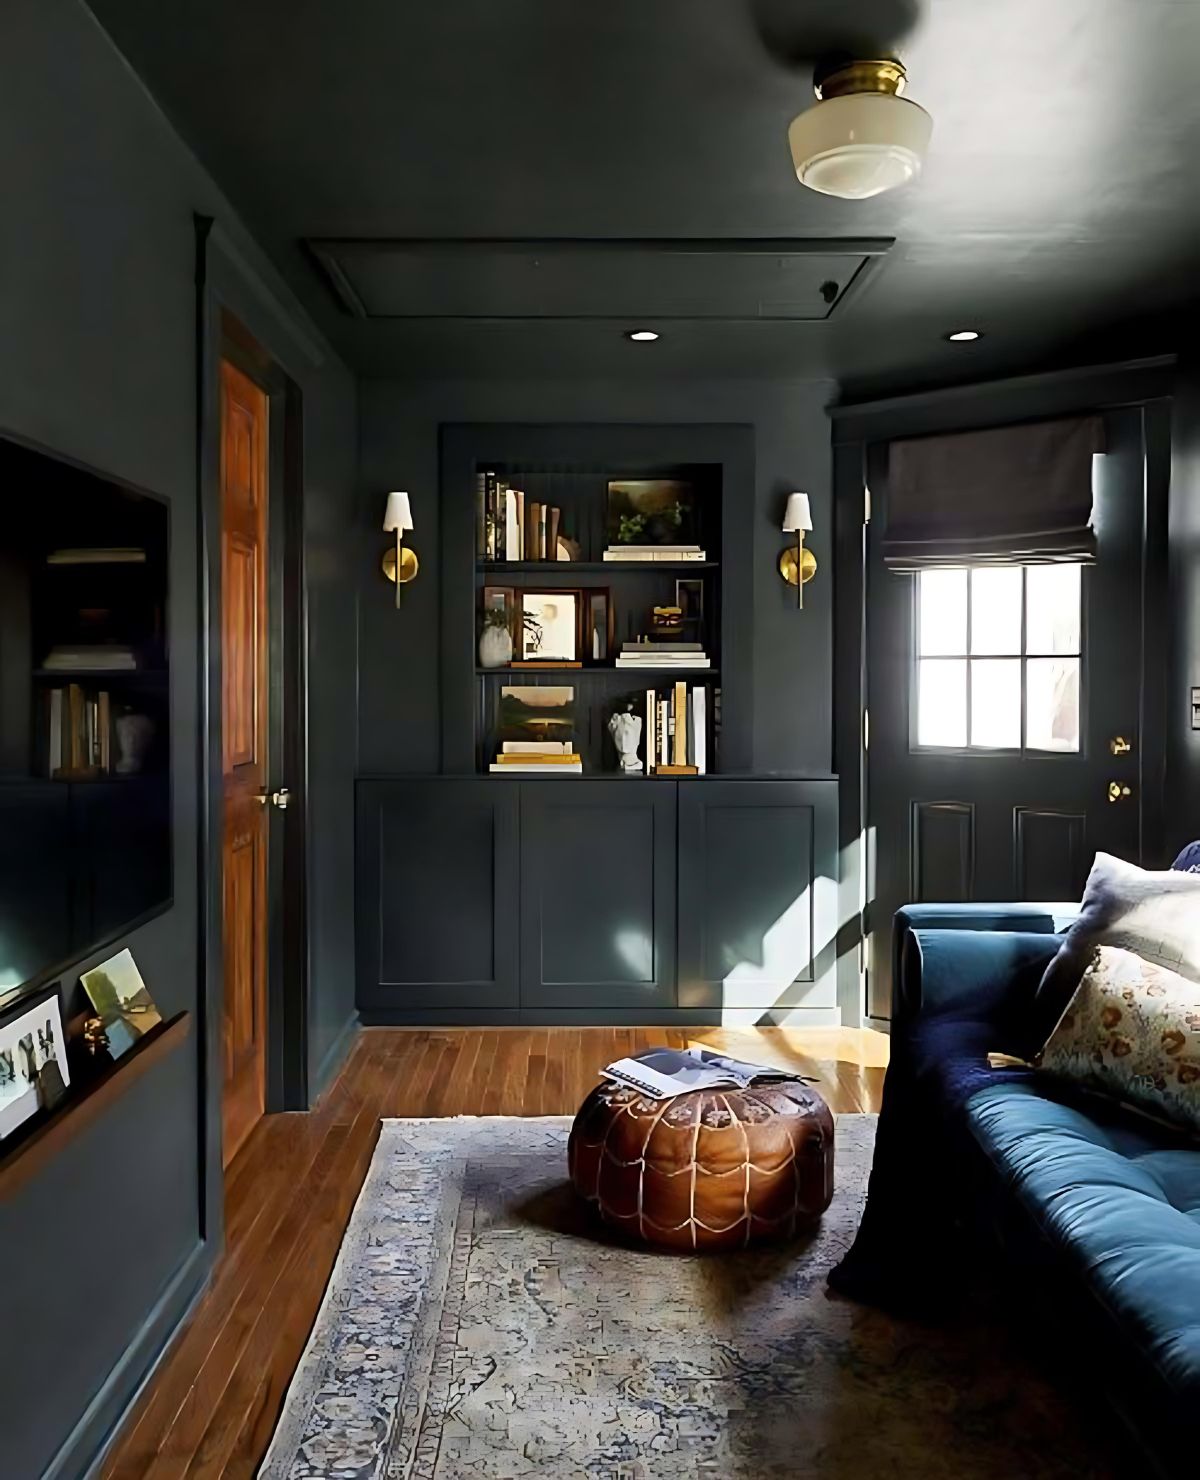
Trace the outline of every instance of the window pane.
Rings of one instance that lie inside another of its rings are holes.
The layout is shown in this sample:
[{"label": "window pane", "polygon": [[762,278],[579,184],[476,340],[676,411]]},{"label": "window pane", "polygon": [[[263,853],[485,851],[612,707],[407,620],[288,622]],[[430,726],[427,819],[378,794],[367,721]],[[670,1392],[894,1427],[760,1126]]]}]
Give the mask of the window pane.
[{"label": "window pane", "polygon": [[1078,751],[1080,747],[1079,704],[1079,660],[1075,658],[1049,658],[1045,659],[1029,659],[1027,665],[1027,748],[1031,750],[1056,751]]},{"label": "window pane", "polygon": [[967,629],[967,571],[962,569],[922,571],[918,576],[920,656],[949,654],[965,656]]},{"label": "window pane", "polygon": [[1027,573],[1027,611],[1026,652],[1033,654],[1076,654],[1080,653],[1081,566],[1077,564],[1054,565],[1029,567]]},{"label": "window pane", "polygon": [[971,574],[971,649],[973,654],[992,654],[1019,655],[1021,651],[1022,568],[1018,566],[974,569]]},{"label": "window pane", "polygon": [[967,740],[966,661],[961,659],[935,659],[920,661],[918,681],[918,744],[924,746],[963,747]]},{"label": "window pane", "polygon": [[1021,742],[1021,664],[1019,659],[986,659],[972,661],[971,688],[970,742],[971,746],[1013,749],[1019,749]]}]

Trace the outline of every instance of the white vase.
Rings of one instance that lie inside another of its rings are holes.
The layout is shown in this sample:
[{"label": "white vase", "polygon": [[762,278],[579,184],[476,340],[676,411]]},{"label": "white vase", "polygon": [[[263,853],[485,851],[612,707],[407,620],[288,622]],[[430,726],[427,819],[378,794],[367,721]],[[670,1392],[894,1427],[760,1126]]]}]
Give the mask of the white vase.
[{"label": "white vase", "polygon": [[118,775],[140,775],[154,732],[154,722],[147,716],[135,713],[119,716],[114,723],[117,742],[118,758],[115,769]]},{"label": "white vase", "polygon": [[491,669],[508,665],[512,661],[513,647],[511,634],[505,627],[489,626],[484,628],[479,641],[479,660],[482,667]]}]

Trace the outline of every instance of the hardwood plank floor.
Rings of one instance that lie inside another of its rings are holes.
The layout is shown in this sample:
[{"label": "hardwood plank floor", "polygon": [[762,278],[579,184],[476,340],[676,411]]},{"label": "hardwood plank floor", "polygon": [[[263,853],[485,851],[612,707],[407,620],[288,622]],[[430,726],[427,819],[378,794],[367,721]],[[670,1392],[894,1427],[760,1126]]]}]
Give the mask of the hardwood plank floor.
[{"label": "hardwood plank floor", "polygon": [[363,1030],[341,1075],[312,1113],[269,1116],[260,1122],[229,1170],[226,1182],[227,1247],[207,1292],[119,1433],[101,1472],[105,1480],[242,1480],[253,1475],[267,1447],[294,1368],[299,1360],[372,1155],[381,1118],[416,1116],[572,1114],[596,1080],[596,1070],[620,1055],[664,1043],[677,1047],[700,1043],[810,1076],[835,1113],[878,1110],[889,1039],[868,1029],[564,1029]]}]

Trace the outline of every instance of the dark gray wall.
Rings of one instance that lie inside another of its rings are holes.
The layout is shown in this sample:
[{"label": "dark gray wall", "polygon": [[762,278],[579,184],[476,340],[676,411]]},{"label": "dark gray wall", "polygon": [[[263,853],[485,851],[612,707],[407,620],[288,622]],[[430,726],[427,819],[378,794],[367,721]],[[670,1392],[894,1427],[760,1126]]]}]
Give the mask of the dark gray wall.
[{"label": "dark gray wall", "polygon": [[[0,172],[6,194],[0,251],[0,426],[168,497],[172,521],[170,641],[175,841],[173,907],[127,938],[164,1013],[198,1009],[197,782],[196,304],[193,211],[216,215],[269,282],[271,275],[215,190],[83,6],[74,0],[7,0],[0,21]],[[211,1250],[201,1243],[199,1030],[185,1047],[149,1072],[0,1213],[3,1329],[21,1338],[0,1343],[0,1471],[21,1479],[78,1473],[188,1298]],[[353,381],[331,357],[308,377],[307,561],[310,578],[310,623],[313,982],[312,1059],[319,1065],[352,1008],[353,603],[345,582],[346,540],[342,511],[354,485],[355,413]]]},{"label": "dark gray wall", "polygon": [[1191,728],[1190,689],[1200,686],[1200,358],[1181,365],[1172,412],[1172,459],[1169,528],[1171,577],[1171,634],[1168,701],[1167,840],[1169,852],[1200,836],[1200,732]]},{"label": "dark gray wall", "polygon": [[[439,762],[438,627],[438,427],[445,422],[557,422],[752,423],[756,433],[756,487],[753,505],[744,509],[743,536],[754,545],[754,769],[759,772],[827,773],[831,769],[832,607],[830,436],[824,409],[835,388],[825,381],[621,381],[505,380],[500,366],[494,382],[363,381],[360,386],[359,615],[359,773],[436,772]],[[393,610],[392,589],[379,574],[384,494],[391,487],[411,492],[421,574],[406,593],[403,611]],[[787,541],[779,529],[785,493],[795,488],[811,493],[815,530],[810,542],[821,568],[805,593],[805,610],[795,611],[795,591],[779,578],[775,560]]]}]

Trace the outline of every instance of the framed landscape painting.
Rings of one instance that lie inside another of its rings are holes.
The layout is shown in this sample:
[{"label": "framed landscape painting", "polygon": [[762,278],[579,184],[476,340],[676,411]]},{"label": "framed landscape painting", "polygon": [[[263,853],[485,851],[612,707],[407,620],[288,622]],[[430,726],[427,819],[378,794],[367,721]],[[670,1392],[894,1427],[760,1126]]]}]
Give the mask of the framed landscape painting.
[{"label": "framed landscape painting", "polygon": [[103,1021],[111,1056],[118,1059],[149,1029],[161,1022],[161,1017],[142,979],[130,950],[125,949],[81,977],[82,983],[96,1013]]}]

